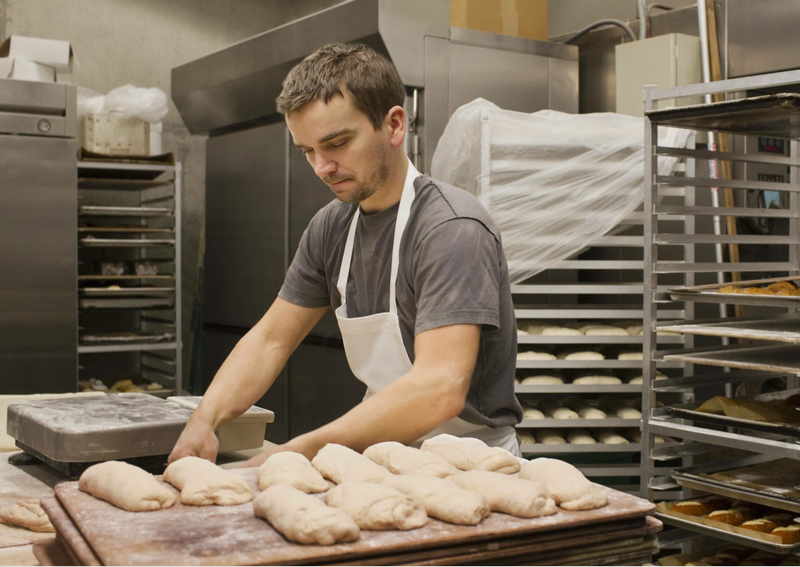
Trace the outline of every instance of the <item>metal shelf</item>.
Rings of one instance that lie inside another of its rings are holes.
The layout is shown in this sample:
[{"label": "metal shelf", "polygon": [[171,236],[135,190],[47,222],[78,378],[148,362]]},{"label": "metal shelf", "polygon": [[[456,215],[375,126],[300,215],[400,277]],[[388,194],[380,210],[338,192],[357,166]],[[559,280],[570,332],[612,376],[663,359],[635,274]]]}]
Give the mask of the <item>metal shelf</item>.
[{"label": "metal shelf", "polygon": [[[633,369],[642,368],[643,364],[643,360],[620,361],[622,360],[611,359],[613,360],[592,360],[588,361],[578,360],[517,360],[517,369],[550,369],[554,370],[565,369]],[[682,367],[682,362],[666,362],[658,364],[660,368],[675,368]]]},{"label": "metal shelf", "polygon": [[521,444],[521,451],[523,454],[548,455],[557,455],[587,453],[637,453],[641,452],[641,444],[637,443],[619,444],[605,444],[597,443],[592,445],[562,444],[537,444]]},{"label": "metal shelf", "polygon": [[748,339],[795,343],[800,343],[800,319],[771,319],[767,320],[746,321],[738,320],[731,322],[697,323],[677,325],[661,326],[657,329],[689,334],[742,339]]},{"label": "metal shelf", "polygon": [[558,419],[547,418],[543,419],[523,419],[516,427],[522,429],[536,429],[551,428],[555,429],[566,428],[632,428],[639,429],[641,422],[641,418],[633,419],[610,418],[604,419]]},{"label": "metal shelf", "polygon": [[577,385],[573,384],[551,385],[518,385],[515,385],[515,394],[524,394],[541,395],[545,394],[598,393],[602,394],[615,393],[622,393],[641,394],[642,388],[642,384],[598,385]]},{"label": "metal shelf", "polygon": [[107,345],[78,345],[78,354],[100,353],[119,352],[156,351],[157,350],[174,350],[178,344],[174,341],[170,342],[158,343],[121,344]]},{"label": "metal shelf", "polygon": [[[639,345],[643,344],[643,335],[627,335],[629,336],[618,335],[518,335],[517,339],[517,343],[521,345],[525,344],[540,345],[559,345],[582,344],[593,345],[616,344],[626,344]],[[682,344],[683,340],[681,336],[658,336],[658,342],[664,344]]]},{"label": "metal shelf", "polygon": [[794,374],[800,374],[800,347],[794,346],[763,346],[755,347],[733,348],[692,353],[672,354],[665,354],[663,359],[667,361],[745,369]]}]

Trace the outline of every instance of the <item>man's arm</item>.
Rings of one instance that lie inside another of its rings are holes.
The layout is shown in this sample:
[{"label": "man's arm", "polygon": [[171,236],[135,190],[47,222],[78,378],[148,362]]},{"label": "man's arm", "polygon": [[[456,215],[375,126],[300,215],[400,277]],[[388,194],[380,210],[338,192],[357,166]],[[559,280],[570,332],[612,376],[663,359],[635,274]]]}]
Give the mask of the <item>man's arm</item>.
[{"label": "man's arm", "polygon": [[214,431],[239,416],[252,406],[271,386],[293,351],[323,315],[328,308],[304,308],[277,298],[265,315],[237,344],[217,373],[198,407],[191,417],[169,457],[169,463],[186,456],[195,455],[214,461],[216,457],[218,444]]},{"label": "man's arm", "polygon": [[411,370],[371,398],[361,403],[340,418],[322,427],[293,439],[280,447],[263,453],[247,461],[246,466],[258,466],[274,452],[289,450],[302,453],[311,459],[326,443],[333,442],[347,446],[360,452],[375,443],[391,440],[409,444],[449,420],[459,415],[463,409],[476,361],[480,339],[480,325],[463,324],[436,328],[417,334],[415,340],[415,361]]}]

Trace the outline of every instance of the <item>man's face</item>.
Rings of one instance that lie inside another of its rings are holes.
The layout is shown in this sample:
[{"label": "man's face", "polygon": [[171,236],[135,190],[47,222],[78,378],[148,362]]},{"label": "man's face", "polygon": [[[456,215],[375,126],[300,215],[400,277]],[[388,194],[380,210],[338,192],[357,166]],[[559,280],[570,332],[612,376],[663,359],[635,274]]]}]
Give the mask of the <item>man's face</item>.
[{"label": "man's face", "polygon": [[351,203],[360,203],[371,196],[385,184],[390,172],[387,156],[390,146],[390,129],[385,126],[376,131],[365,114],[354,107],[349,93],[344,89],[344,97],[336,96],[327,103],[320,100],[312,101],[287,117],[286,121],[296,146],[302,151],[318,176],[329,186],[340,201]]}]

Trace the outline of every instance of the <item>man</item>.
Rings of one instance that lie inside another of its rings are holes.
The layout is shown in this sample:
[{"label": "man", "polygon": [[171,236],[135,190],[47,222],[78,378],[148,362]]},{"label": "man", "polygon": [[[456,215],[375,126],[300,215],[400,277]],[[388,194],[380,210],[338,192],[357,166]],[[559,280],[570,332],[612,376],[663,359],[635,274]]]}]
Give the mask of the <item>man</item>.
[{"label": "man", "polygon": [[329,186],[337,198],[315,215],[304,234],[277,299],[260,322],[242,338],[221,367],[170,456],[170,461],[192,454],[214,460],[218,446],[214,430],[242,414],[268,390],[291,354],[331,305],[335,309],[351,371],[368,386],[364,401],[337,420],[250,459],[245,465],[257,466],[275,451],[292,450],[312,458],[326,443],[335,442],[359,450],[388,439],[408,444],[442,432],[473,436],[520,454],[514,427],[522,413],[514,394],[513,378],[516,358],[516,330],[506,263],[497,228],[475,198],[466,192],[419,175],[402,150],[406,130],[405,89],[393,65],[366,46],[334,44],[319,49],[290,71],[277,102],[294,142],[321,179]]}]

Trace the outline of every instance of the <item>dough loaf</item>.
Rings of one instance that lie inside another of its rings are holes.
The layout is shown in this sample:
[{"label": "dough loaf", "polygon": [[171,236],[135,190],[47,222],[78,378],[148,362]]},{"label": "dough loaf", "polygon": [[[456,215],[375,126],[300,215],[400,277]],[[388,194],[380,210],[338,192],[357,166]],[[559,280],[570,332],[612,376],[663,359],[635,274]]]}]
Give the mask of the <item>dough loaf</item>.
[{"label": "dough loaf", "polygon": [[596,444],[595,439],[589,434],[587,430],[583,429],[573,429],[568,434],[568,440],[570,444]]},{"label": "dough loaf", "polygon": [[544,413],[537,409],[529,407],[523,406],[523,419],[545,419]]},{"label": "dough loaf", "polygon": [[0,522],[23,527],[35,532],[43,532],[52,533],[56,531],[42,507],[41,507],[39,499],[31,498],[12,505],[0,508]]},{"label": "dough loaf", "polygon": [[181,502],[186,505],[204,506],[211,505],[217,505],[226,506],[243,504],[253,499],[252,491],[242,479],[207,460],[198,457],[190,456],[171,463],[164,472],[163,479],[181,491]]},{"label": "dough loaf", "polygon": [[607,417],[606,413],[599,409],[593,407],[586,401],[578,395],[573,394],[564,398],[564,404],[575,412],[577,412],[580,417],[586,419],[604,419]]},{"label": "dough loaf", "polygon": [[519,360],[556,360],[556,357],[552,354],[548,352],[542,351],[523,351],[518,353],[517,358]]},{"label": "dough loaf", "polygon": [[393,475],[382,479],[382,483],[396,489],[412,498],[423,505],[428,515],[451,523],[465,525],[476,525],[491,513],[489,505],[481,495],[461,488],[449,480],[431,476],[413,475]]},{"label": "dough loaf", "polygon": [[613,431],[606,430],[602,430],[597,433],[597,438],[600,443],[607,444],[627,444],[630,442],[628,440]]},{"label": "dough loaf", "polygon": [[178,499],[175,492],[155,479],[153,475],[136,466],[120,461],[108,461],[91,466],[84,471],[79,480],[79,489],[127,511],[149,511],[172,507]]},{"label": "dough loaf", "polygon": [[579,351],[575,352],[565,351],[557,355],[558,359],[567,360],[605,360],[604,355],[598,352],[594,351]]},{"label": "dough loaf", "polygon": [[538,402],[538,407],[545,415],[555,419],[578,419],[581,417],[575,411],[561,406],[553,397],[544,397]]},{"label": "dough loaf", "polygon": [[631,361],[636,360],[643,360],[643,352],[635,352],[631,351],[629,352],[623,352],[618,355],[618,360],[627,360]]},{"label": "dough loaf", "polygon": [[376,444],[366,449],[362,455],[395,474],[422,474],[435,476],[443,478],[456,474],[460,471],[453,466],[443,457],[437,454],[404,445],[400,443],[391,441]]},{"label": "dough loaf", "polygon": [[619,399],[611,396],[602,396],[598,401],[599,406],[607,413],[623,419],[641,419],[642,415],[640,411],[627,405],[626,403]]},{"label": "dough loaf", "polygon": [[547,489],[539,482],[520,479],[512,476],[486,471],[473,470],[458,474],[451,479],[454,483],[465,489],[482,495],[488,503],[492,511],[501,512],[518,517],[529,518],[551,515],[557,513],[557,508]]},{"label": "dough loaf", "polygon": [[559,336],[571,336],[584,335],[580,330],[566,327],[548,326],[550,327],[544,327],[541,332],[542,335]]},{"label": "dough loaf", "polygon": [[521,329],[518,329],[517,332],[518,336],[526,336],[530,334],[526,331]]},{"label": "dough loaf", "polygon": [[326,478],[337,484],[345,482],[368,482],[379,481],[384,477],[393,475],[387,469],[377,464],[361,454],[343,445],[329,443],[323,447],[311,461],[313,466]]},{"label": "dough loaf", "polygon": [[335,487],[325,494],[325,502],[330,506],[343,510],[356,522],[361,529],[374,530],[389,530],[394,529],[405,530],[416,529],[427,524],[427,515],[423,506],[410,497],[389,486],[376,483],[368,483],[348,482]]},{"label": "dough loaf", "polygon": [[561,385],[564,383],[563,378],[554,376],[540,375],[538,376],[530,376],[522,379],[520,383],[523,385]]},{"label": "dough loaf", "polygon": [[597,326],[590,327],[584,330],[584,335],[595,336],[599,335],[604,336],[617,336],[628,335],[627,331],[618,327],[607,325]]},{"label": "dough loaf", "polygon": [[283,484],[292,486],[306,493],[318,493],[327,491],[329,487],[328,483],[305,456],[299,453],[287,451],[273,454],[258,468],[258,484],[260,491],[274,485]]},{"label": "dough loaf", "polygon": [[619,378],[611,376],[599,375],[595,376],[585,376],[574,379],[572,383],[578,385],[608,385],[621,384],[622,382]]},{"label": "dough loaf", "polygon": [[501,448],[487,446],[484,442],[472,437],[458,437],[446,434],[441,434],[424,441],[421,447],[422,451],[429,451],[441,455],[452,465],[461,470],[487,470],[507,474],[511,474],[519,471],[520,465],[516,457],[509,452]]},{"label": "dough loaf", "polygon": [[537,442],[543,444],[553,445],[558,444],[566,444],[566,440],[557,431],[550,429],[542,429],[537,431],[536,436]]},{"label": "dough loaf", "polygon": [[520,439],[520,444],[535,444],[536,442],[535,438],[532,433],[528,430],[520,430],[518,432]]},{"label": "dough loaf", "polygon": [[328,506],[316,497],[307,494],[289,485],[274,485],[259,494],[253,502],[255,515],[264,519],[289,540],[306,545],[312,544],[327,545],[358,540],[360,534],[360,529],[354,520],[342,510]]},{"label": "dough loaf", "polygon": [[588,510],[603,507],[609,502],[605,493],[596,487],[575,467],[565,462],[556,459],[544,458],[537,458],[525,465],[520,472],[520,479],[532,480],[540,482],[547,488],[551,496],[560,507],[569,510]]}]

